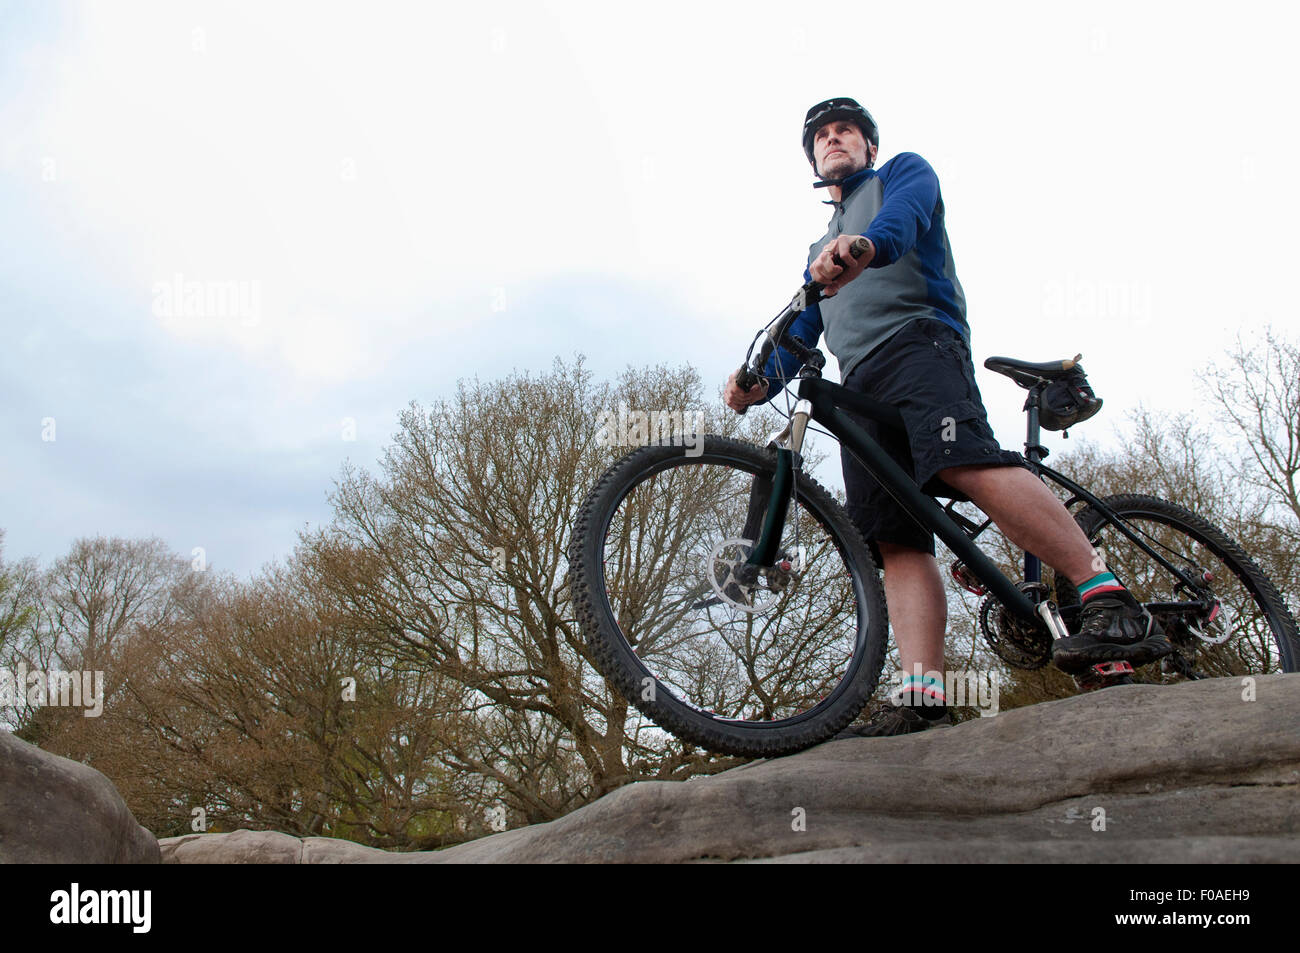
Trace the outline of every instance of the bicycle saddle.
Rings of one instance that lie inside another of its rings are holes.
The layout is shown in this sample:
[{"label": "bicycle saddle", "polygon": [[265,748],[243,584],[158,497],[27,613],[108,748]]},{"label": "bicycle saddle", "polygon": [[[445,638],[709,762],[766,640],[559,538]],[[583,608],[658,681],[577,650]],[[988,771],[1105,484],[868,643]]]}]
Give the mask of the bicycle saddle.
[{"label": "bicycle saddle", "polygon": [[1070,359],[1036,363],[1005,357],[989,357],[983,362],[986,368],[1009,377],[1022,387],[1030,388],[1043,381],[1051,381],[1064,377],[1074,368],[1082,355],[1077,353],[1074,358]]}]

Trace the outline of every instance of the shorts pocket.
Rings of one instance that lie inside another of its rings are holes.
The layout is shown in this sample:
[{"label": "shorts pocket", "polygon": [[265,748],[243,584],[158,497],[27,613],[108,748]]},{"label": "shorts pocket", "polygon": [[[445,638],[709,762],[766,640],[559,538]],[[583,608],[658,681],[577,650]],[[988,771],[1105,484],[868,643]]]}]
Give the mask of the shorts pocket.
[{"label": "shorts pocket", "polygon": [[930,495],[966,500],[966,496],[943,482],[937,475],[948,467],[995,463],[1000,451],[987,422],[983,407],[979,402],[967,399],[951,402],[928,415],[925,431],[927,439],[924,449],[914,448],[916,461],[915,469],[923,491]]},{"label": "shorts pocket", "polygon": [[931,421],[931,429],[940,448],[953,447],[969,442],[972,425],[976,426],[984,421],[984,409],[973,400],[961,400],[942,408]]},{"label": "shorts pocket", "polygon": [[967,343],[954,333],[950,335],[946,334],[932,339],[932,348],[937,358],[936,369],[941,373],[950,374],[954,383],[949,392],[954,396],[963,396],[968,399],[964,403],[974,403],[977,415],[982,414],[978,398],[978,391],[974,376],[974,370]]}]

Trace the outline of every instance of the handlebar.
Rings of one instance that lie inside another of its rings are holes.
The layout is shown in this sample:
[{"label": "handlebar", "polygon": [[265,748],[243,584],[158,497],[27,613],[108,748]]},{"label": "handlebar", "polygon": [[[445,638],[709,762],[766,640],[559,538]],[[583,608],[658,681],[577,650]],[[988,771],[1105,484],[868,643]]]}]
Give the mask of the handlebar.
[{"label": "handlebar", "polygon": [[[786,330],[791,322],[803,311],[823,299],[821,293],[826,285],[811,279],[801,287],[785,310],[770,325],[757,357],[750,364],[742,363],[735,376],[736,384],[744,391],[748,391],[762,379],[762,372],[777,345],[785,346],[799,357],[799,351],[808,351],[801,341],[794,347],[789,347],[787,342],[794,343],[797,339],[786,339]],[[855,259],[861,257],[871,245],[865,237],[859,235],[850,246],[850,252]],[[736,412],[740,415],[746,414],[750,404]],[[834,261],[842,265],[837,256]]]}]

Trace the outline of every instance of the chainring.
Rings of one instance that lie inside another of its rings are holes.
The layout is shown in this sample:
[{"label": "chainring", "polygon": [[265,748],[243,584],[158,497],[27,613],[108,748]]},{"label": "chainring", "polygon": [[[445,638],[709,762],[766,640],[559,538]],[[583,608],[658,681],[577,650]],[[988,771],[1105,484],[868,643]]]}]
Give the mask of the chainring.
[{"label": "chainring", "polygon": [[[1025,670],[1035,670],[1043,667],[1051,660],[1052,636],[1043,623],[1025,623],[1013,614],[991,594],[981,601],[979,615],[980,627],[986,641],[994,652],[1011,666]],[[1021,583],[1020,589],[1032,599],[1046,597],[1047,587],[1041,583]]]}]

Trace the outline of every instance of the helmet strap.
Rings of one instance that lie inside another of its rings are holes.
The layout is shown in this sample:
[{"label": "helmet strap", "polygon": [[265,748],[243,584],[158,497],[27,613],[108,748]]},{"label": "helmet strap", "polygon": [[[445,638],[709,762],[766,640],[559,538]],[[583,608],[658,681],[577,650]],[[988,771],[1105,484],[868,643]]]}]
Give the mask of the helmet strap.
[{"label": "helmet strap", "polygon": [[[815,160],[811,160],[810,163],[813,167],[814,173],[820,179],[812,185],[815,188],[820,188],[840,186],[846,181],[848,177],[837,178],[833,179],[825,179],[817,172]],[[868,139],[868,148],[867,152],[868,158],[867,164],[864,168],[869,169],[873,168],[875,159],[871,152],[871,144]]]}]

